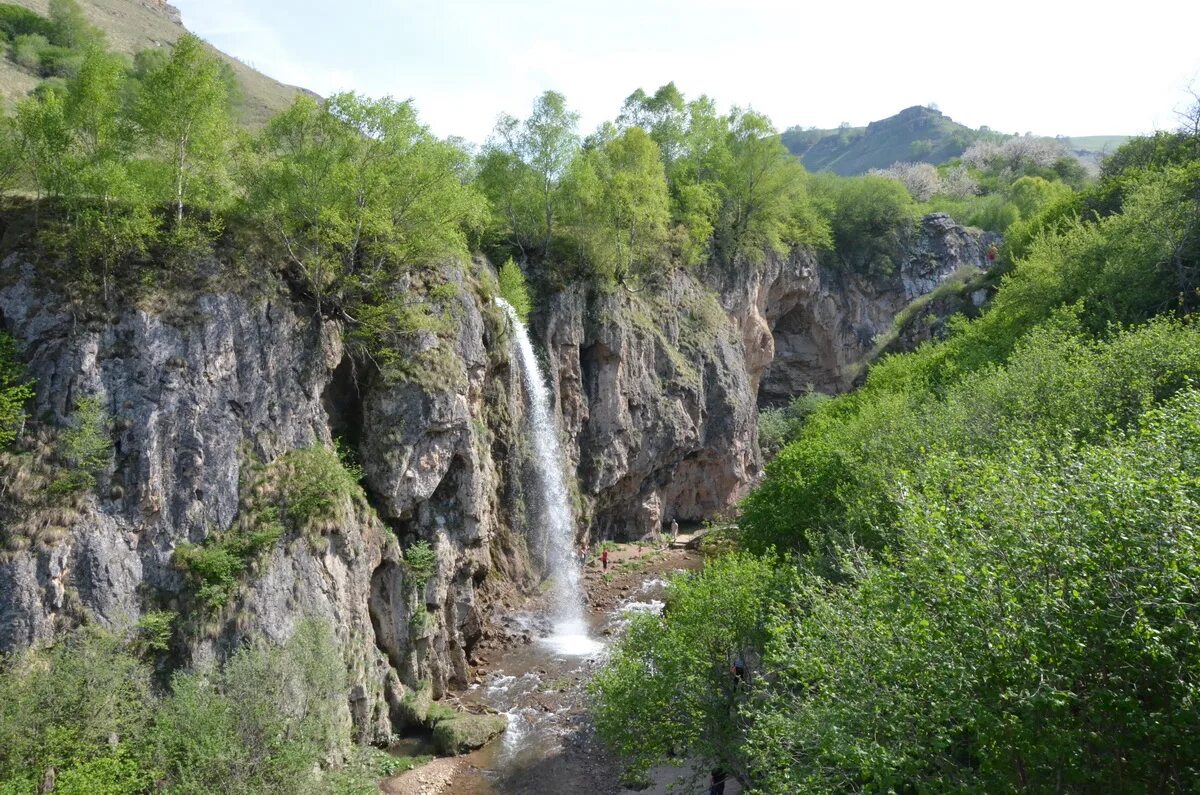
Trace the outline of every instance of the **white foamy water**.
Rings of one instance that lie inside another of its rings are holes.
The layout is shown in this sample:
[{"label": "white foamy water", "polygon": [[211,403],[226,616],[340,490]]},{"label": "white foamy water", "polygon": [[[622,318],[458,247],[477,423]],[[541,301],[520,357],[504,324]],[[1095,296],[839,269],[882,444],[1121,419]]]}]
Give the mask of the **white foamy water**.
[{"label": "white foamy water", "polygon": [[526,328],[511,305],[497,296],[496,302],[506,313],[512,325],[521,376],[528,399],[527,421],[533,449],[535,467],[541,499],[539,520],[535,535],[543,560],[552,579],[554,603],[554,626],[551,635],[543,640],[557,653],[566,656],[591,656],[603,646],[589,637],[584,620],[580,565],[574,550],[575,528],[556,419],[551,409],[550,394]]},{"label": "white foamy water", "polygon": [[539,641],[548,646],[557,655],[568,657],[590,657],[598,654],[604,649],[604,644],[590,637],[585,622],[581,619],[556,621],[553,632]]}]

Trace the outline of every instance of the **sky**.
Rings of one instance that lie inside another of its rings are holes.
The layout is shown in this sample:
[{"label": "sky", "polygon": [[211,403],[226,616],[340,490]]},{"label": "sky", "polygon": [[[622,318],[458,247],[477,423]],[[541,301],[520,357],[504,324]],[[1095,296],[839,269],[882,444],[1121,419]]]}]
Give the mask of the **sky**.
[{"label": "sky", "polygon": [[580,114],[584,134],[618,113],[624,98],[640,86],[649,92],[672,79],[688,98],[706,93],[722,107],[748,106],[769,116],[777,127],[861,125],[913,105],[934,104],[958,122],[1008,132],[1060,135],[1139,134],[1178,126],[1177,112],[1191,105],[1190,85],[1200,94],[1200,3],[1193,0],[1088,0],[1011,0],[936,2],[813,0],[531,0],[527,2],[368,0],[173,0],[189,29],[269,76],[327,95],[342,90],[413,100],[423,121],[437,134],[483,143],[502,111],[524,118],[536,96],[549,89],[560,91]]}]

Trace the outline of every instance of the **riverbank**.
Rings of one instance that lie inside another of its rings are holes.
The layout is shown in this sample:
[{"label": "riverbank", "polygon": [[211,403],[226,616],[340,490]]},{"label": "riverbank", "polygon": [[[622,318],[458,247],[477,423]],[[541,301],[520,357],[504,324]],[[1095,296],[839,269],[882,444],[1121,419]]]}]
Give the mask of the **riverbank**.
[{"label": "riverbank", "polygon": [[[550,625],[540,614],[545,604],[536,596],[494,617],[485,632],[487,643],[477,656],[474,684],[451,698],[465,706],[488,706],[509,716],[509,731],[482,749],[463,757],[439,759],[380,783],[380,791],[389,795],[555,795],[575,792],[614,795],[631,792],[620,785],[621,764],[598,742],[588,716],[585,686],[605,652],[581,657],[562,653],[544,643]],[[608,570],[603,569],[598,555],[589,559],[583,575],[590,635],[607,645],[631,611],[661,610],[667,576],[702,566],[702,556],[693,550],[671,549],[653,544],[610,544]],[[651,788],[642,790],[643,795],[666,793],[666,786],[683,772],[665,769],[653,771]]]}]

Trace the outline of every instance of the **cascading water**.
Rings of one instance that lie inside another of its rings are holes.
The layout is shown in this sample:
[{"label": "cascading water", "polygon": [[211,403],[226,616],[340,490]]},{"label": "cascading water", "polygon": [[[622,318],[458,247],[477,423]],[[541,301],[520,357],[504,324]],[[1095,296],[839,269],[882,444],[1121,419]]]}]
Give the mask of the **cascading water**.
[{"label": "cascading water", "polygon": [[599,650],[603,645],[589,638],[584,618],[580,566],[574,551],[574,520],[565,478],[557,422],[551,410],[549,392],[525,325],[510,304],[498,297],[496,301],[511,321],[519,366],[527,397],[527,422],[533,445],[534,465],[541,498],[540,530],[544,553],[544,562],[552,579],[554,602],[554,632],[547,640],[558,653],[571,656],[587,656]]}]

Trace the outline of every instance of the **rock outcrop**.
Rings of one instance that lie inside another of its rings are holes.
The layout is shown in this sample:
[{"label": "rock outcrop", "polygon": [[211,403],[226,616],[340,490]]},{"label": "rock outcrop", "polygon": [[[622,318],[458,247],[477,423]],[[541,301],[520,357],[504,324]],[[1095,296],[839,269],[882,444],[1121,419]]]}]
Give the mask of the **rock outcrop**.
[{"label": "rock outcrop", "polygon": [[[756,279],[749,280],[752,310],[746,349],[751,351],[750,338],[757,340],[760,353],[751,363],[752,373],[765,361],[757,397],[760,405],[780,404],[809,389],[833,394],[849,390],[862,375],[868,359],[892,327],[897,314],[918,299],[929,294],[952,277],[989,268],[985,252],[997,236],[962,227],[945,214],[931,214],[902,237],[893,258],[897,269],[887,276],[867,276],[821,266],[813,255],[803,251],[784,262],[769,260]],[[735,310],[745,302],[744,289],[736,292],[738,302],[730,308]]]},{"label": "rock outcrop", "polygon": [[[59,518],[61,533],[18,538],[11,509],[0,520],[0,653],[48,642],[84,615],[109,626],[129,625],[149,609],[192,609],[188,580],[173,561],[181,544],[202,544],[227,532],[246,513],[246,473],[296,450],[341,439],[359,455],[367,500],[312,538],[293,527],[249,567],[228,606],[200,620],[193,616],[177,630],[172,654],[176,665],[223,657],[250,636],[284,641],[304,617],[325,618],[335,629],[351,677],[347,713],[360,740],[380,740],[404,722],[413,702],[468,683],[473,648],[489,631],[489,611],[538,584],[538,561],[526,542],[527,441],[522,438],[523,392],[510,363],[507,322],[486,294],[483,261],[445,266],[458,287],[453,334],[441,341],[418,334],[400,354],[414,360],[440,344],[441,363],[422,376],[389,381],[347,353],[341,325],[321,318],[279,283],[255,293],[211,292],[161,308],[134,306],[81,320],[18,253],[0,267],[0,325],[16,338],[37,386],[31,432],[60,433],[81,398],[95,398],[111,418],[112,452],[96,486]],[[727,508],[754,482],[762,467],[756,439],[757,404],[788,398],[809,384],[834,392],[851,384],[855,368],[898,310],[966,265],[983,266],[984,239],[934,215],[909,240],[897,274],[879,282],[825,270],[811,252],[669,275],[665,284],[641,293],[574,288],[542,299],[532,327],[544,348],[574,482],[582,538],[630,538],[655,533],[669,520],[701,521]],[[415,572],[404,553],[421,540],[434,550],[428,571]],[[17,483],[0,492],[0,503],[11,504]]]}]

